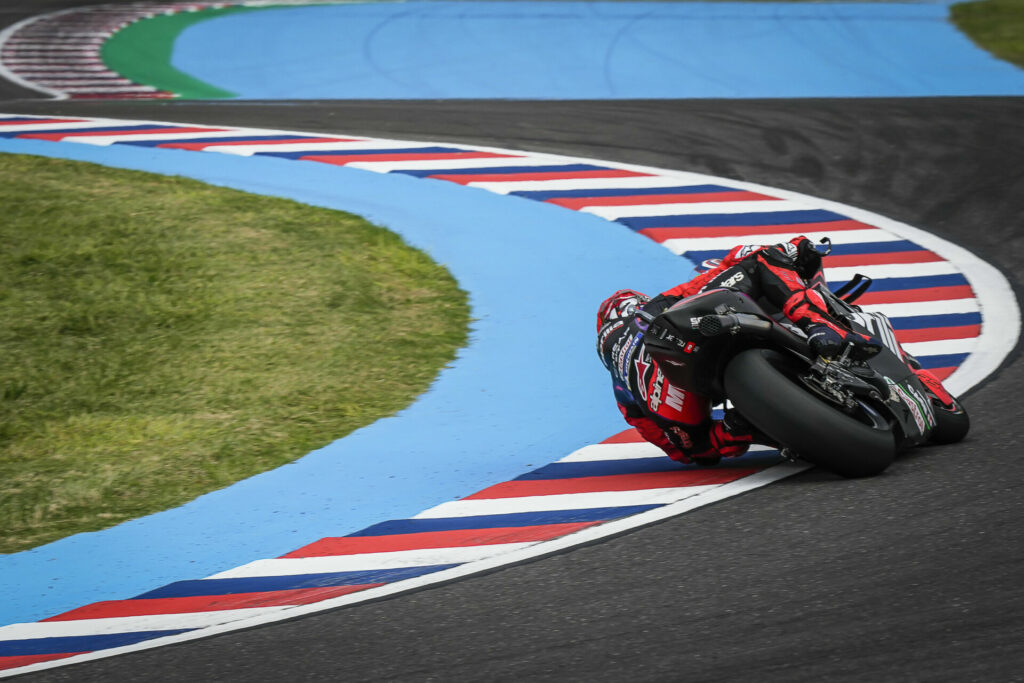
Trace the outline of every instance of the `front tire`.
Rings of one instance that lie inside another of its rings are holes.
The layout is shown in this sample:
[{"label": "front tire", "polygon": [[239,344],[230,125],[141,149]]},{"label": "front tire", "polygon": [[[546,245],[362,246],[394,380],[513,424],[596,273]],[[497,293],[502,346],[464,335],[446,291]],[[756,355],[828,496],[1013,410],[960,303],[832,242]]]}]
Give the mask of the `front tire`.
[{"label": "front tire", "polygon": [[933,402],[933,411],[936,421],[936,425],[930,434],[928,439],[929,443],[941,445],[956,443],[962,440],[967,434],[970,428],[970,422],[968,414],[958,399],[954,399],[953,407],[942,406],[937,400]]},{"label": "front tire", "polygon": [[864,477],[879,474],[893,462],[896,450],[894,437],[890,428],[884,429],[861,422],[826,403],[803,388],[790,378],[796,368],[790,359],[776,352],[764,349],[751,349],[739,353],[725,369],[724,382],[727,395],[742,415],[767,435],[796,452],[801,458],[846,477]]}]

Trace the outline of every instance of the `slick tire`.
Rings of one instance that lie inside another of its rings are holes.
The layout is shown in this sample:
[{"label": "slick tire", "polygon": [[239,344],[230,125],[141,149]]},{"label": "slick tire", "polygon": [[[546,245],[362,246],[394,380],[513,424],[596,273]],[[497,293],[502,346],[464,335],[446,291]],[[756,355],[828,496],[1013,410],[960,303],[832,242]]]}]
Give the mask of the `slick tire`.
[{"label": "slick tire", "polygon": [[803,459],[845,477],[865,477],[879,474],[891,464],[896,454],[895,440],[891,430],[874,427],[842,412],[821,400],[791,378],[799,370],[789,358],[767,349],[751,349],[739,353],[725,369],[724,382],[727,396],[743,416],[769,436],[793,451]]},{"label": "slick tire", "polygon": [[948,408],[938,403],[938,401],[933,401],[933,411],[937,424],[929,436],[929,443],[940,445],[956,443],[962,440],[970,430],[970,421],[967,412],[959,401],[955,399],[952,408]]}]

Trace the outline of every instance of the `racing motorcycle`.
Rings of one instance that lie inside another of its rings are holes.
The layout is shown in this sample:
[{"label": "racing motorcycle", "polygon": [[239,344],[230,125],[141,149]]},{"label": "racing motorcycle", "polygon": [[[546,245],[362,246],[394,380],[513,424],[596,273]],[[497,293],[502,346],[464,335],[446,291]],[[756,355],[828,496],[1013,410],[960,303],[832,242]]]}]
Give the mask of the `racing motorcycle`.
[{"label": "racing motorcycle", "polygon": [[965,437],[969,429],[969,416],[957,399],[951,406],[944,405],[912,371],[917,361],[899,346],[891,321],[880,313],[866,313],[853,302],[870,287],[871,279],[859,274],[833,293],[819,271],[808,284],[821,292],[833,317],[855,331],[882,340],[883,346],[871,355],[851,343],[835,358],[824,358],[811,353],[805,335],[779,312],[769,313],[747,295],[730,289],[715,289],[683,299],[657,316],[649,317],[645,345],[671,384],[710,397],[716,404],[729,400],[738,412],[787,457],[802,459],[846,477],[872,476],[885,470],[900,452],[919,445],[955,443]]}]

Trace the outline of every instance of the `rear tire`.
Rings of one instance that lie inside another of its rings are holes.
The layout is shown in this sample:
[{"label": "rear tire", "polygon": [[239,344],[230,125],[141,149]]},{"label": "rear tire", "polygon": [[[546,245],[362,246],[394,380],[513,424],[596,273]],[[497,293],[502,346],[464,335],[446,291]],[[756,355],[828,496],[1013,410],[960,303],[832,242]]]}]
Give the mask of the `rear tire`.
[{"label": "rear tire", "polygon": [[750,349],[737,355],[727,366],[724,377],[726,393],[741,414],[767,435],[796,452],[802,458],[845,477],[864,477],[879,474],[893,462],[896,450],[892,430],[874,427],[844,413],[815,396],[791,379],[788,373],[798,369],[788,357],[767,349]]}]

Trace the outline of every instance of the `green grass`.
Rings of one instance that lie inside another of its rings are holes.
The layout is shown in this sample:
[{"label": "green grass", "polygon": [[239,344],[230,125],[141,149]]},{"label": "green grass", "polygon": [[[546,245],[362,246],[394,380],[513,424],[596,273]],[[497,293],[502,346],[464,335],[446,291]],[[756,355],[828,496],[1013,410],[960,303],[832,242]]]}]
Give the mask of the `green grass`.
[{"label": "green grass", "polygon": [[80,531],[94,530],[184,503],[196,496],[285,463],[411,403],[466,341],[469,312],[465,295],[445,270],[391,233],[348,214],[212,187],[193,181],[35,157],[0,155],[0,241],[0,474],[0,552],[18,551]]},{"label": "green grass", "polygon": [[951,16],[954,23],[977,44],[996,56],[1024,68],[1024,0],[982,0],[982,1],[956,4],[951,7]]}]

